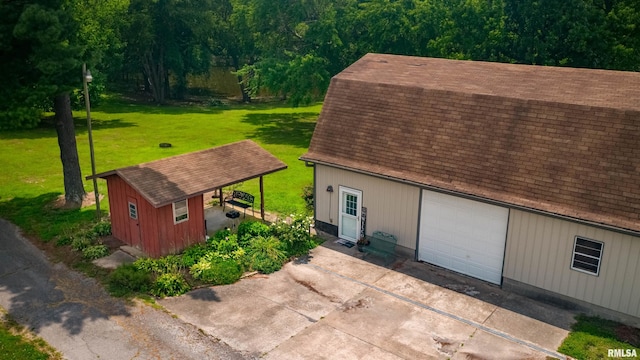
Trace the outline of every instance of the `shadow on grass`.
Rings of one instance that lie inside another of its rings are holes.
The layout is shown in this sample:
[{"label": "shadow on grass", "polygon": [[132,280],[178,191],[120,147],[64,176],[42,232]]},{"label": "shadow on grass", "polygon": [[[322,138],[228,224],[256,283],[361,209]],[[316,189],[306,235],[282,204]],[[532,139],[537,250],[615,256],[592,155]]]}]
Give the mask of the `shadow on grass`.
[{"label": "shadow on grass", "polygon": [[[70,271],[64,264],[53,264],[12,225],[8,221],[0,220],[0,300],[3,307],[19,322],[37,333],[45,327],[58,326],[72,336],[82,332],[84,327],[99,320],[106,320],[113,316],[126,316],[130,315],[123,301],[111,298],[98,282],[75,271]],[[94,211],[78,210],[54,210],[46,206],[57,197],[59,193],[48,193],[30,198],[15,198],[0,202],[0,215],[22,227],[26,233],[48,237],[52,237],[54,233],[83,222],[95,215]]]},{"label": "shadow on grass", "polygon": [[257,139],[266,144],[283,144],[290,145],[301,148],[308,148],[316,123],[317,113],[309,112],[303,112],[299,113],[254,113],[245,115],[241,121],[251,124],[256,128],[252,133],[248,134],[248,138]]},{"label": "shadow on grass", "polygon": [[[53,117],[48,117],[43,119],[39,126],[33,129],[16,130],[8,131],[0,131],[0,139],[29,139],[52,138],[57,138],[57,134]],[[92,131],[98,131],[107,129],[136,127],[136,124],[118,119],[105,120],[93,118],[92,121]],[[74,126],[76,135],[86,134],[88,131],[87,122],[86,118],[78,117],[74,117]]]},{"label": "shadow on grass", "polygon": [[150,114],[175,115],[184,115],[189,113],[202,114],[217,114],[230,108],[230,106],[225,105],[209,106],[205,104],[199,104],[186,102],[182,104],[176,104],[158,105],[151,102],[147,103],[136,102],[132,100],[128,101],[125,99],[110,99],[94,109],[92,111],[110,114],[135,113]]}]

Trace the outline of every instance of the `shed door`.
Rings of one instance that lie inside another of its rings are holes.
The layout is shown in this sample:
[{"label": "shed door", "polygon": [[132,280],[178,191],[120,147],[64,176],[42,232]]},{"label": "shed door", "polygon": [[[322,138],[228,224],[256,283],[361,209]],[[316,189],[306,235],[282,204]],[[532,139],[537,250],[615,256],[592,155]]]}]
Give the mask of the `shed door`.
[{"label": "shed door", "polygon": [[141,247],[140,239],[139,216],[137,201],[135,198],[129,197],[128,200],[129,227],[131,245],[137,247]]},{"label": "shed door", "polygon": [[501,284],[508,218],[508,209],[506,208],[431,191],[422,190],[422,206],[420,220],[420,230],[418,258],[420,260],[496,284]]},{"label": "shed door", "polygon": [[360,233],[360,212],[362,205],[362,192],[360,191],[340,186],[339,195],[340,195],[339,216],[339,237],[343,239],[355,242],[357,241]]}]

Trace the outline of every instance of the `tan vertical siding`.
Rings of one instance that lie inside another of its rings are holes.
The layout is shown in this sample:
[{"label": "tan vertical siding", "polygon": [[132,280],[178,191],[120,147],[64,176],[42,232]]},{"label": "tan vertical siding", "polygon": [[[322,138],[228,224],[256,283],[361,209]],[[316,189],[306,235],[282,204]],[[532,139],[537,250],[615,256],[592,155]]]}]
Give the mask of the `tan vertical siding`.
[{"label": "tan vertical siding", "polygon": [[[394,234],[398,239],[398,245],[411,249],[416,249],[417,230],[420,189],[417,187],[362,174],[331,167],[316,164],[316,218],[321,221],[338,226],[339,198],[339,185],[362,191],[362,206],[367,208],[366,234],[370,235],[373,231],[379,230]],[[334,191],[331,195],[326,191],[328,185],[333,185]]]},{"label": "tan vertical siding", "polygon": [[[518,281],[630,315],[640,317],[640,238],[564,220],[517,210],[511,210],[508,233],[503,277]],[[576,235],[604,243],[599,277],[570,269],[571,264],[574,241]]]}]

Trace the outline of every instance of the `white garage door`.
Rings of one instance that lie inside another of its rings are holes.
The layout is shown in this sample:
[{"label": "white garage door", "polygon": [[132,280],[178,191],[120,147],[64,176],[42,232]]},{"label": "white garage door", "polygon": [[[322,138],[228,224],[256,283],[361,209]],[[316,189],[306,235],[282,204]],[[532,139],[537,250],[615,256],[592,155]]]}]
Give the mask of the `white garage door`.
[{"label": "white garage door", "polygon": [[422,190],[422,202],[418,259],[423,261],[490,282],[497,284],[501,283],[508,217],[508,209],[493,205],[430,191]]}]

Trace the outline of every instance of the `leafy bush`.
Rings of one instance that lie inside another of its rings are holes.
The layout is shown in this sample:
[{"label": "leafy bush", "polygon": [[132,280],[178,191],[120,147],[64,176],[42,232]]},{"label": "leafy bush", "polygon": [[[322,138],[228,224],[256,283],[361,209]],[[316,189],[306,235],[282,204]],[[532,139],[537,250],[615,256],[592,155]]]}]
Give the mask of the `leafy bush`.
[{"label": "leafy bush", "polygon": [[56,246],[61,247],[59,246],[71,245],[74,239],[74,237],[70,235],[66,235],[57,239],[56,244]]},{"label": "leafy bush", "polygon": [[245,221],[239,224],[237,233],[238,241],[239,245],[243,247],[247,246],[252,238],[260,236],[263,237],[267,237],[271,235],[271,228],[267,225],[261,222],[257,221]]},{"label": "leafy bush", "polygon": [[183,266],[189,268],[199,261],[208,251],[210,251],[207,245],[199,243],[189,247],[183,251],[181,258]]},{"label": "leafy bush", "polygon": [[108,255],[109,254],[109,250],[107,246],[105,245],[94,245],[86,247],[82,251],[83,257],[86,259],[97,259]]},{"label": "leafy bush", "polygon": [[313,184],[310,184],[303,187],[301,196],[304,201],[306,205],[306,209],[311,212],[314,208],[314,188]]},{"label": "leafy bush", "polygon": [[132,264],[139,270],[144,271],[150,273],[154,272],[155,264],[155,259],[151,258],[139,258]]},{"label": "leafy bush", "polygon": [[231,284],[237,281],[243,273],[242,268],[238,262],[232,259],[224,259],[215,256],[205,256],[197,263],[191,267],[190,272],[194,278],[210,284],[216,285]]},{"label": "leafy bush", "polygon": [[184,267],[182,260],[179,256],[173,255],[169,255],[158,259],[148,258],[142,258],[135,260],[134,265],[139,269],[160,275],[168,273],[175,273]]},{"label": "leafy bush", "polygon": [[291,224],[287,224],[284,220],[280,220],[272,225],[274,235],[284,244],[284,248],[288,257],[296,256],[300,256],[308,253],[315,245],[311,238],[310,231],[311,222],[312,218],[299,215],[291,215]]},{"label": "leafy bush", "polygon": [[91,241],[91,240],[83,236],[77,236],[79,237],[74,237],[72,241],[71,242],[71,247],[72,249],[77,251],[81,251],[90,246],[92,242]]},{"label": "leafy bush", "polygon": [[176,273],[165,273],[161,275],[155,280],[151,293],[156,296],[160,297],[173,296],[177,296],[188,292],[191,288],[189,285],[180,273],[174,272]]},{"label": "leafy bush", "polygon": [[106,236],[111,235],[112,231],[111,224],[109,221],[100,221],[93,226],[92,231],[94,233],[98,236]]},{"label": "leafy bush", "polygon": [[286,253],[282,248],[282,244],[276,237],[255,237],[249,245],[247,252],[248,260],[251,268],[266,274],[272,273],[280,269],[288,257]]},{"label": "leafy bush", "polygon": [[137,292],[146,292],[150,290],[152,282],[150,273],[139,268],[132,264],[126,264],[120,266],[110,274],[107,280],[109,290],[112,295],[122,297]]},{"label": "leafy bush", "polygon": [[233,235],[229,229],[227,228],[219,230],[214,234],[213,238],[209,239],[208,242],[217,242],[224,239],[228,238],[228,237]]}]

